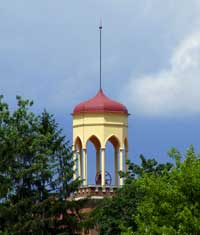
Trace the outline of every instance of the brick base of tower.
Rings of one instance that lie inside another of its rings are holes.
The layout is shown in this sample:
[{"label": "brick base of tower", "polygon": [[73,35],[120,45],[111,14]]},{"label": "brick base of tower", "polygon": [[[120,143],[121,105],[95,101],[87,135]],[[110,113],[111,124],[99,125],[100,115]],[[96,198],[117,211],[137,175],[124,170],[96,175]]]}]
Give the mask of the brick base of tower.
[{"label": "brick base of tower", "polygon": [[[83,186],[79,188],[79,190],[74,193],[71,198],[71,200],[79,200],[88,199],[84,205],[80,212],[84,214],[88,214],[89,213],[94,209],[95,209],[97,205],[99,200],[101,200],[106,197],[113,197],[116,191],[119,187],[113,186],[107,186],[103,187],[98,185],[86,185],[88,186]],[[98,229],[91,229],[88,231],[84,231],[84,230],[79,233],[81,235],[99,235],[99,233]]]}]

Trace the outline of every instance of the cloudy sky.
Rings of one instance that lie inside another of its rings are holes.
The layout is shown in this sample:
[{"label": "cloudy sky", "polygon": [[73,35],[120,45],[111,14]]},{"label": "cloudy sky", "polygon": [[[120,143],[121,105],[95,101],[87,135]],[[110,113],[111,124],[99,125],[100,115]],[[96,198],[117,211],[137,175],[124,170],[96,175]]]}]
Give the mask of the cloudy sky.
[{"label": "cloudy sky", "polygon": [[77,103],[94,95],[98,89],[99,67],[99,37],[98,26],[101,17],[103,22],[103,73],[103,89],[107,95],[121,102],[127,106],[131,115],[129,119],[129,130],[130,156],[133,161],[137,161],[139,153],[143,153],[148,157],[155,157],[163,162],[167,160],[166,153],[170,147],[174,146],[183,151],[191,144],[200,152],[200,34],[200,0],[170,0],[166,1],[154,0],[63,0],[36,0],[32,1],[22,0],[0,0],[0,92],[5,96],[5,100],[14,106],[16,94],[34,100],[36,110],[40,112],[44,107],[54,114],[63,128],[68,139],[71,139],[71,118],[70,114]]}]

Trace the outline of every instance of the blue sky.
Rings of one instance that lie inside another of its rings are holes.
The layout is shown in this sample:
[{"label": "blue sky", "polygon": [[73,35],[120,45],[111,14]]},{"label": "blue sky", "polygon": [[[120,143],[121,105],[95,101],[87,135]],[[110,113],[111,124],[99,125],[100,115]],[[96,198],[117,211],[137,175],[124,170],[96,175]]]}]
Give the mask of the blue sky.
[{"label": "blue sky", "polygon": [[183,151],[191,144],[195,145],[196,151],[200,150],[199,132],[200,128],[200,32],[200,0],[170,0],[166,1],[154,0],[86,0],[60,1],[48,0],[36,0],[32,1],[22,0],[0,0],[0,92],[5,96],[5,100],[13,106],[15,105],[15,96],[20,95],[25,98],[33,99],[35,103],[35,110],[40,111],[44,108],[55,114],[57,121],[61,124],[68,139],[71,139],[71,118],[70,114],[76,104],[95,95],[98,89],[99,67],[99,37],[98,26],[101,17],[103,22],[103,40],[102,65],[103,87],[106,94],[112,98],[121,102],[127,106],[131,115],[129,119],[129,131],[130,157],[132,161],[138,161],[138,154],[143,153],[148,157],[154,157],[160,161],[166,161],[169,148],[174,146]]}]

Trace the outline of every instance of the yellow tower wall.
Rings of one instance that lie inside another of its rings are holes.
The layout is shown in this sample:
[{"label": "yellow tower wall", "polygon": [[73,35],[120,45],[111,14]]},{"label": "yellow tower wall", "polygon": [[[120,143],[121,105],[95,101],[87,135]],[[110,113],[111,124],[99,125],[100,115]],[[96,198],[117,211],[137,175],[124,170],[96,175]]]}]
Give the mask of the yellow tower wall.
[{"label": "yellow tower wall", "polygon": [[118,139],[120,145],[119,147],[123,149],[124,149],[124,140],[129,138],[128,137],[128,116],[124,114],[114,113],[85,113],[83,114],[74,115],[73,118],[73,143],[75,144],[77,136],[78,137],[79,137],[82,143],[83,149],[87,147],[87,142],[90,138],[91,136],[95,136],[99,139],[101,146],[101,148],[105,148],[107,140],[112,136],[116,136],[114,137]]}]

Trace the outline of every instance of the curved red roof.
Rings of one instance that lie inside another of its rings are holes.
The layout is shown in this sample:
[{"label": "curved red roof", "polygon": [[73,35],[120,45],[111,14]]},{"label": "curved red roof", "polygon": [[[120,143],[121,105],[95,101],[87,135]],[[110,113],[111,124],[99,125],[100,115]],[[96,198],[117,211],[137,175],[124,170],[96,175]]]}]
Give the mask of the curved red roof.
[{"label": "curved red roof", "polygon": [[74,114],[87,113],[106,113],[104,112],[113,113],[120,113],[128,115],[128,111],[126,107],[120,103],[112,100],[109,98],[104,94],[102,89],[100,89],[96,96],[86,101],[79,104],[75,107],[73,111],[73,116]]}]

